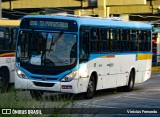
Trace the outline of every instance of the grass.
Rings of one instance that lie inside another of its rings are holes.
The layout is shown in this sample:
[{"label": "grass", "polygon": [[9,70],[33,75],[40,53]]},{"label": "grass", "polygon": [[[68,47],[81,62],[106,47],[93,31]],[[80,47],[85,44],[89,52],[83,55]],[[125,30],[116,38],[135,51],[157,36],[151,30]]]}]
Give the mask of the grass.
[{"label": "grass", "polygon": [[[69,114],[60,114],[60,110],[63,109],[68,108],[66,107],[73,108],[74,106],[74,101],[72,96],[66,96],[68,95],[63,96],[57,95],[49,97],[51,96],[49,96],[43,97],[45,98],[39,101],[35,101],[37,100],[32,99],[28,91],[18,91],[13,88],[11,91],[7,92],[0,93],[0,109],[6,108],[9,109],[9,108],[14,109],[32,109],[49,108],[53,109],[52,113],[50,114],[35,115],[29,114],[25,114],[5,115],[0,115],[0,117],[70,117],[73,115]],[[43,110],[42,111],[43,113]]]}]

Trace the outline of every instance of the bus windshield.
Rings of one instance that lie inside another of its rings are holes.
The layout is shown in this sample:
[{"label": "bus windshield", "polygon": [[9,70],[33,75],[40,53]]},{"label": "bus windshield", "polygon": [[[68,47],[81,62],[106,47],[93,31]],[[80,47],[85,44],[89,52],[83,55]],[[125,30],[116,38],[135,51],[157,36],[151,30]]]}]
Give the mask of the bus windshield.
[{"label": "bus windshield", "polygon": [[55,32],[36,31],[20,31],[19,40],[18,38],[17,57],[17,61],[24,64],[26,63],[27,64],[39,66],[52,67],[66,67],[71,65],[76,62],[77,54],[77,35],[71,33]]}]

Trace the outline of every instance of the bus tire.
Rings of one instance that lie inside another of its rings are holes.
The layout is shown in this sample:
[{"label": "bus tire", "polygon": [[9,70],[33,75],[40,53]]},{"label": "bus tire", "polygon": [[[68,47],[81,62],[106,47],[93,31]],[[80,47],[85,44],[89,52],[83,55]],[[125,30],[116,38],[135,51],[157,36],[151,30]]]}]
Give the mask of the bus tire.
[{"label": "bus tire", "polygon": [[5,68],[3,69],[1,69],[0,72],[0,84],[1,92],[7,92],[9,88],[9,73],[7,69]]},{"label": "bus tire", "polygon": [[36,100],[41,100],[44,93],[43,91],[37,90],[30,90],[31,97]]},{"label": "bus tire", "polygon": [[133,70],[132,69],[129,76],[129,80],[128,85],[124,87],[124,91],[125,91],[129,92],[133,90],[134,87],[135,75]]},{"label": "bus tire", "polygon": [[91,75],[90,79],[88,84],[87,91],[84,96],[86,99],[90,99],[93,98],[94,94],[95,94],[96,84],[95,80],[93,75]]}]

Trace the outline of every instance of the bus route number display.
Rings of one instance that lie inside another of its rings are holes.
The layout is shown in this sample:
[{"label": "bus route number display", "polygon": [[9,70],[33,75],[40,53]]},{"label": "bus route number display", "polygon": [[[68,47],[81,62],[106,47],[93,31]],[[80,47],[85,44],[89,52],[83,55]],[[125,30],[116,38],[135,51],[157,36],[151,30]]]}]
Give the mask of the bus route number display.
[{"label": "bus route number display", "polygon": [[47,28],[54,28],[63,29],[67,30],[68,28],[68,23],[66,22],[61,22],[47,21],[36,21],[30,20],[29,25],[31,26],[29,27],[34,27]]}]

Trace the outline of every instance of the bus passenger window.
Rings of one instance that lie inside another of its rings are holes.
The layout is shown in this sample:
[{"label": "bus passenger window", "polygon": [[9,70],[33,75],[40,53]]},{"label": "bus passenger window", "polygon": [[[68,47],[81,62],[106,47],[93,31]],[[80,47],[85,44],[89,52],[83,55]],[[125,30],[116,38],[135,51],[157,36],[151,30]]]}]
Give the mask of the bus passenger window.
[{"label": "bus passenger window", "polygon": [[95,53],[98,52],[99,52],[99,28],[94,28],[96,27],[92,28],[91,29],[91,41],[90,39],[91,47],[91,52]]},{"label": "bus passenger window", "polygon": [[9,46],[10,34],[10,29],[9,28],[5,28],[4,30],[4,34],[3,45],[3,50],[9,50]]},{"label": "bus passenger window", "polygon": [[9,47],[10,45],[9,49],[11,50],[15,50],[16,48],[16,44],[17,38],[18,28],[14,27],[10,29],[10,34]]},{"label": "bus passenger window", "polygon": [[4,38],[4,33],[3,29],[1,30],[0,28],[0,43]]},{"label": "bus passenger window", "polygon": [[127,29],[123,29],[121,35],[122,33],[121,46],[121,51],[129,51],[130,50],[129,46],[130,34],[129,35],[130,31]]},{"label": "bus passenger window", "polygon": [[101,28],[100,33],[101,40],[100,41],[100,51],[103,52],[109,52],[109,35],[110,37],[109,32],[110,32],[109,29],[105,28]]},{"label": "bus passenger window", "polygon": [[89,32],[86,32],[83,36],[83,42],[82,51],[80,51],[84,54],[88,54],[88,53],[89,47],[88,49],[89,45],[88,46],[89,38]]},{"label": "bus passenger window", "polygon": [[11,29],[7,28],[5,30],[5,38],[9,40],[10,36],[10,30]]},{"label": "bus passenger window", "polygon": [[0,50],[3,50],[4,36],[4,30],[2,29],[0,29]]},{"label": "bus passenger window", "polygon": [[116,52],[120,50],[120,37],[119,33],[120,35],[120,30],[115,29],[111,29],[111,36],[112,34],[111,39],[111,43],[110,41],[111,45],[111,51]]},{"label": "bus passenger window", "polygon": [[151,31],[147,31],[147,40],[146,45],[147,51],[151,51]]},{"label": "bus passenger window", "polygon": [[131,47],[131,49],[130,47],[131,51],[138,51],[138,31],[136,30],[131,30],[131,35],[130,33],[131,37],[131,41],[130,39]]},{"label": "bus passenger window", "polygon": [[139,51],[146,51],[147,49],[147,31],[140,31],[142,32],[138,34],[140,35],[139,42]]}]

